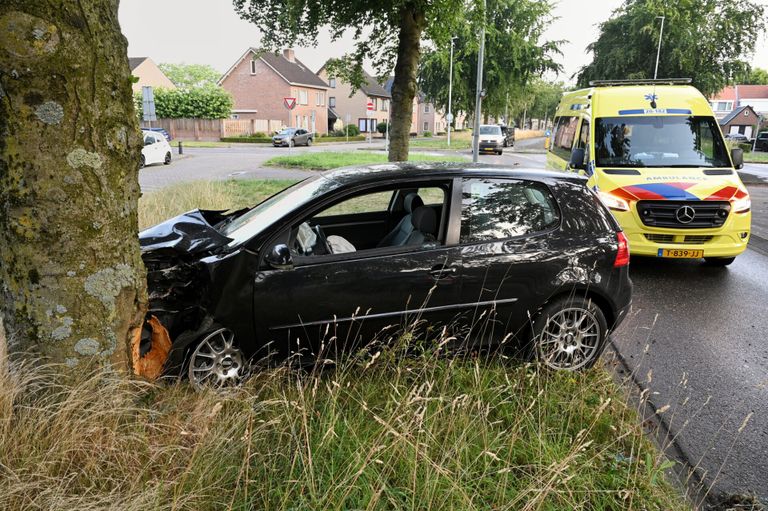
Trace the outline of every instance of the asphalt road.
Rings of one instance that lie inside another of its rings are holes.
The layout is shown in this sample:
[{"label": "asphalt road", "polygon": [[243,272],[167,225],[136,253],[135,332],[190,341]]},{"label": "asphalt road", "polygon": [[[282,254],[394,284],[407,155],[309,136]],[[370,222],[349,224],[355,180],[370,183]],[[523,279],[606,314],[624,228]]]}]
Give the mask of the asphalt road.
[{"label": "asphalt road", "polygon": [[[631,314],[613,337],[616,348],[638,382],[647,389],[651,407],[665,411],[660,415],[669,431],[666,442],[695,466],[698,477],[713,487],[712,494],[756,494],[768,504],[768,251],[765,243],[745,252],[728,268],[707,267],[700,262],[633,257],[631,269],[635,290]],[[186,149],[189,156],[167,167],[157,166],[141,170],[140,180],[143,190],[150,190],[176,183],[199,179],[253,178],[290,178],[306,176],[307,172],[265,168],[262,162],[276,154],[287,154],[286,149],[249,145],[223,149]],[[746,183],[753,197],[754,233],[768,239],[768,166],[748,165],[744,170]],[[538,167],[544,164],[544,155],[528,153],[541,145],[541,138],[530,141],[519,141],[514,151],[506,150],[503,155],[480,155],[480,162]],[[366,144],[352,144],[293,149],[299,151],[347,150],[372,147]]]}]

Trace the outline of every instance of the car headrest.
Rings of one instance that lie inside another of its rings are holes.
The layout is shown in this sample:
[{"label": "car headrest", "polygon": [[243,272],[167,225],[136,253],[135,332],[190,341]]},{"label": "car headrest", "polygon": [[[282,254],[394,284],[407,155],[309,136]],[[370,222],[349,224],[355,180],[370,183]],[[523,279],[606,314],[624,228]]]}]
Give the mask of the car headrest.
[{"label": "car headrest", "polygon": [[437,220],[435,211],[431,207],[421,206],[414,210],[411,217],[411,221],[414,228],[422,233],[436,235],[437,225]]},{"label": "car headrest", "polygon": [[424,205],[423,201],[417,193],[413,192],[408,194],[407,194],[404,200],[404,208],[407,213],[413,213],[415,210]]}]

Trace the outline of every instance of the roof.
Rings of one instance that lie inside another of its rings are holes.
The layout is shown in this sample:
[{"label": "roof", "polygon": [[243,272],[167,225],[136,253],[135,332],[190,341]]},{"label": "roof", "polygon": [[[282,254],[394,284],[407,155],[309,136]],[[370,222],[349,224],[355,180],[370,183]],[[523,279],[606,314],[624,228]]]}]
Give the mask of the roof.
[{"label": "roof", "polygon": [[[376,96],[380,97],[391,98],[390,90],[382,86],[376,79],[363,70],[363,76],[365,81],[360,88],[360,91],[369,96]],[[327,67],[328,61],[326,61],[317,72],[318,75]]]},{"label": "roof", "polygon": [[738,87],[738,93],[740,100],[757,99],[768,99],[768,85],[739,85],[726,87],[722,90],[711,99],[716,100],[736,100],[736,87]]},{"label": "roof", "polygon": [[585,177],[574,174],[542,169],[513,167],[498,165],[466,163],[409,163],[391,163],[363,166],[346,167],[320,173],[320,177],[333,183],[338,186],[347,186],[372,182],[381,183],[385,180],[407,177],[413,180],[438,176],[457,176],[488,175],[507,176],[511,178],[526,179],[537,181],[564,181],[580,183],[586,183]]},{"label": "roof", "polygon": [[[723,118],[719,120],[719,124],[723,126],[728,124],[734,120],[738,116],[742,114],[744,110],[748,109],[751,110],[753,115],[757,118],[757,115],[752,107],[748,105],[744,105],[746,106],[739,107],[733,110]],[[755,124],[752,122],[748,124]]]},{"label": "roof", "polygon": [[338,114],[334,109],[334,108],[329,106],[327,107],[328,113],[328,118],[331,119],[337,119],[339,118]]},{"label": "roof", "polygon": [[226,77],[248,56],[252,54],[257,58],[261,60],[274,71],[284,80],[291,85],[296,85],[327,89],[328,85],[314,73],[296,57],[292,63],[282,54],[278,55],[251,47],[247,49],[243,55],[235,62],[219,80],[217,83],[221,84]]},{"label": "roof", "polygon": [[149,58],[147,57],[130,57],[128,58],[129,62],[129,66],[131,71],[132,71],[142,63]]}]

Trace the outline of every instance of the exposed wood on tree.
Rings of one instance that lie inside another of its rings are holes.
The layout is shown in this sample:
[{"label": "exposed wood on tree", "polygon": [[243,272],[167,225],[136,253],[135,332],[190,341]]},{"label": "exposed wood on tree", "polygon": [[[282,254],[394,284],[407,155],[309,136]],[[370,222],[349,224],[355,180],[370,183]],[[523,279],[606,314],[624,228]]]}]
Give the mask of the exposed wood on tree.
[{"label": "exposed wood on tree", "polygon": [[0,282],[0,310],[12,353],[26,353],[73,367],[93,358],[127,367],[132,333],[141,327],[146,299],[146,282],[137,239],[138,166],[141,141],[133,105],[125,39],[119,30],[117,0],[60,0],[56,2],[6,0],[0,4]]}]

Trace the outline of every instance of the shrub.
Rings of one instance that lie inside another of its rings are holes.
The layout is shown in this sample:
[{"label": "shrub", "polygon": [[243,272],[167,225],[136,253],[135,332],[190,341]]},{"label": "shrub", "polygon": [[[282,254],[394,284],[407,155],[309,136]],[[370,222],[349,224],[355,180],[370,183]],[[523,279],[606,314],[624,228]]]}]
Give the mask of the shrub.
[{"label": "shrub", "polygon": [[252,134],[251,137],[258,138],[266,138],[269,136],[262,132],[256,132]]},{"label": "shrub", "polygon": [[[158,88],[154,90],[155,110],[158,118],[186,118],[221,119],[229,117],[233,104],[233,100],[230,94],[220,87],[200,87],[188,89],[168,89]],[[141,91],[134,94],[134,102],[137,114],[141,118],[143,114]]]},{"label": "shrub", "polygon": [[347,135],[352,136],[356,136],[360,134],[360,130],[359,129],[356,125],[352,124],[348,124],[341,130],[340,131],[341,135],[339,136],[345,136]]},{"label": "shrub", "polygon": [[423,137],[427,138],[432,137],[432,132],[430,131],[424,131],[423,133]]},{"label": "shrub", "polygon": [[387,122],[381,122],[377,124],[377,132],[378,132],[383,135],[387,132]]}]

